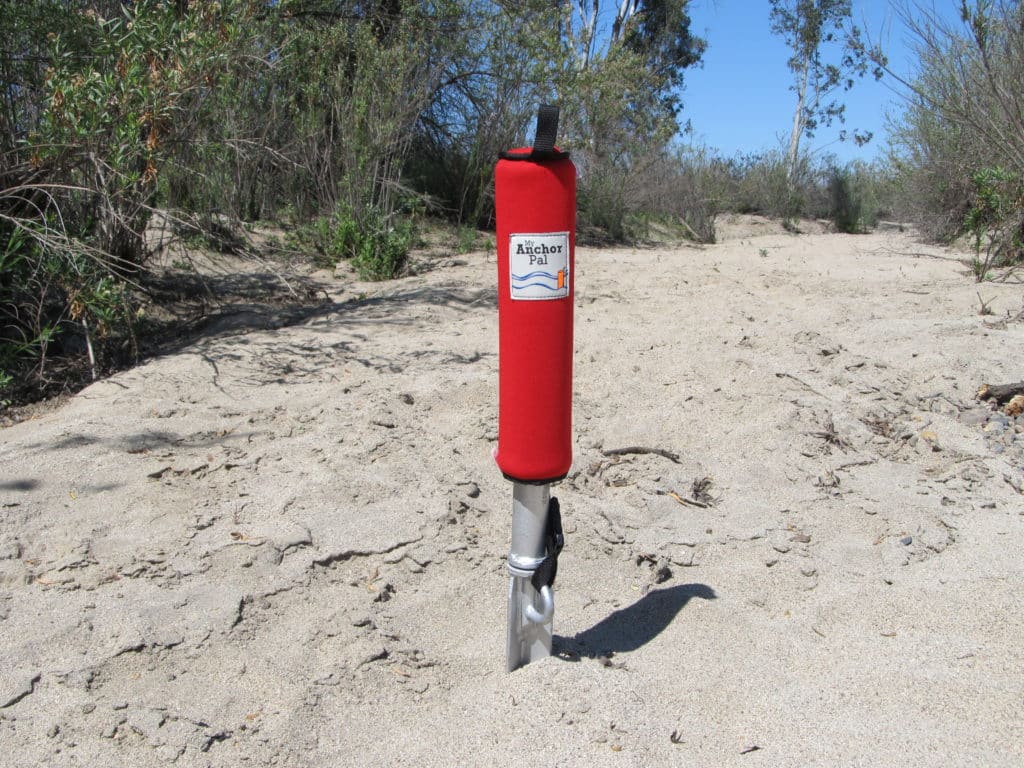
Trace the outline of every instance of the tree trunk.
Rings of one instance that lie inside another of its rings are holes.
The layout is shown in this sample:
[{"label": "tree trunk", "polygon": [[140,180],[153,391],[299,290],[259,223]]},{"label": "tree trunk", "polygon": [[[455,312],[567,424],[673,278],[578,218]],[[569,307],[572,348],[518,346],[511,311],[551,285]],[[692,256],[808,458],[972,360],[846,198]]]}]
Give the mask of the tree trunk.
[{"label": "tree trunk", "polygon": [[810,61],[806,60],[803,66],[803,71],[798,91],[798,101],[795,109],[788,150],[786,170],[788,182],[791,186],[795,178],[798,159],[800,138],[803,132],[805,125],[804,107],[805,107],[810,68]]}]

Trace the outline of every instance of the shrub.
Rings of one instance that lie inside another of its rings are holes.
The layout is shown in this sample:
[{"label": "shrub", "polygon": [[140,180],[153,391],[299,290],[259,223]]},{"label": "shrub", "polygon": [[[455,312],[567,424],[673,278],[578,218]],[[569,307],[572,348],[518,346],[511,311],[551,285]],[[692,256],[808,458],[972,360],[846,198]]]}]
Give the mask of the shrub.
[{"label": "shrub", "polygon": [[342,261],[350,261],[361,279],[376,281],[396,278],[407,268],[409,251],[414,242],[415,230],[410,220],[393,216],[389,218],[379,210],[367,209],[358,218],[345,205],[340,205],[334,213],[314,219],[311,223],[298,229],[295,235],[298,245],[314,248],[314,263],[322,267],[333,267]]},{"label": "shrub", "polygon": [[389,226],[381,219],[374,228],[361,234],[358,239],[357,252],[351,262],[362,280],[378,281],[396,278],[404,272],[408,263],[408,255],[414,236],[412,224],[404,220]]},{"label": "shrub", "polygon": [[1020,258],[1024,228],[1024,211],[1022,207],[1022,190],[1017,176],[1001,167],[979,169],[971,178],[974,189],[973,199],[964,221],[965,230],[972,235],[976,255],[971,265],[978,282],[987,279],[992,268],[1012,265]]},{"label": "shrub", "polygon": [[1018,2],[964,2],[960,6],[956,21],[945,20],[937,11],[914,6],[897,7],[918,54],[919,64],[915,78],[906,81],[891,73],[904,88],[906,108],[891,132],[905,192],[903,200],[926,236],[949,241],[967,231],[974,237],[978,277],[986,275],[990,266],[1013,259],[1018,249],[1024,208],[1020,179],[1024,176],[1024,114],[1019,96],[1024,90],[1024,7]]},{"label": "shrub", "polygon": [[[10,392],[33,389],[42,395],[64,388],[67,379],[75,379],[87,370],[93,380],[122,357],[136,353],[133,323],[136,313],[134,302],[125,282],[114,274],[102,256],[82,247],[80,252],[73,252],[57,237],[23,224],[16,228],[9,226],[0,229],[0,368],[3,372],[3,388]],[[54,358],[61,358],[60,375],[55,375]]]},{"label": "shrub", "polygon": [[879,204],[878,181],[870,169],[860,163],[851,163],[844,167],[833,166],[830,172],[828,186],[831,205],[829,215],[839,232],[851,234],[861,234],[869,231],[877,226],[880,208]]},{"label": "shrub", "polygon": [[625,174],[609,167],[598,170],[581,180],[578,191],[579,221],[580,239],[585,242],[623,242],[626,238],[626,217],[629,210],[625,195]]}]

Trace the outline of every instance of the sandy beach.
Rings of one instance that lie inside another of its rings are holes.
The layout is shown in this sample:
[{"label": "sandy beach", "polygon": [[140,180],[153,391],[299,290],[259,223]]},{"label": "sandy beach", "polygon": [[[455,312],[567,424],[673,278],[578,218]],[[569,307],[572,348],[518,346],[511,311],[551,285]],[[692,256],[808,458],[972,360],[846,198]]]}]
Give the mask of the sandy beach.
[{"label": "sandy beach", "polygon": [[[574,466],[556,489],[567,534],[556,585],[555,656],[507,675],[504,643],[511,490],[490,458],[496,440],[497,330],[494,253],[430,260],[417,275],[384,284],[325,280],[326,301],[307,310],[228,313],[195,342],[88,387],[60,406],[0,432],[0,766],[657,766],[1021,766],[1024,753],[1024,417],[1008,417],[974,397],[978,385],[1023,380],[1024,322],[1004,322],[1023,307],[1020,284],[974,283],[959,251],[924,245],[896,227],[863,236],[831,234],[813,226],[795,236],[766,220],[737,216],[720,221],[718,245],[577,250]],[[629,446],[660,452],[608,454]],[[995,314],[980,315],[979,293]]]}]

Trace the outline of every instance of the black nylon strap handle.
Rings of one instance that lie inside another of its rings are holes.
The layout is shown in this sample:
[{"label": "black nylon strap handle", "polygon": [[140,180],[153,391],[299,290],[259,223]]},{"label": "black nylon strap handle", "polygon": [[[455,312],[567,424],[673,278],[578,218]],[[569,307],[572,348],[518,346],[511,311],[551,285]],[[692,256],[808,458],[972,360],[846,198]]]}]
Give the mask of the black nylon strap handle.
[{"label": "black nylon strap handle", "polygon": [[553,153],[558,129],[559,117],[559,107],[551,105],[541,105],[538,110],[536,134],[533,149],[533,156],[548,156]]},{"label": "black nylon strap handle", "polygon": [[555,143],[557,135],[559,122],[559,107],[552,105],[540,105],[537,116],[536,132],[533,147],[528,151],[503,151],[499,153],[499,158],[507,160],[524,161],[551,161],[570,157],[569,153],[555,149]]}]

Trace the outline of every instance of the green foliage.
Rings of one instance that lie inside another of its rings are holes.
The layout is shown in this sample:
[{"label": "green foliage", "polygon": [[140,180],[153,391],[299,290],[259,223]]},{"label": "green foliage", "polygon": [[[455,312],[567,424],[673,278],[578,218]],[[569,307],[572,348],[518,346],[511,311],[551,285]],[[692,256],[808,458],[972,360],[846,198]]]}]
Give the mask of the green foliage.
[{"label": "green foliage", "polygon": [[0,408],[6,408],[11,404],[11,400],[3,397],[3,396],[9,389],[14,380],[13,376],[2,369],[0,369]]},{"label": "green foliage", "polygon": [[[827,126],[845,121],[845,106],[836,95],[852,88],[856,80],[871,71],[876,80],[882,78],[884,58],[879,50],[868,50],[857,27],[850,24],[852,13],[852,0],[770,0],[770,26],[772,32],[782,37],[792,53],[787,63],[793,74],[793,90],[797,97],[787,156],[787,171],[790,181],[796,176],[799,159],[799,144],[801,136],[812,137],[820,125]],[[859,145],[869,142],[872,134],[854,131],[853,139]]]},{"label": "green foliage", "polygon": [[629,210],[625,199],[626,189],[621,175],[608,168],[602,168],[600,172],[593,173],[585,184],[580,185],[578,191],[578,204],[579,208],[578,225],[581,241],[594,243],[623,242],[626,234],[626,217]]},{"label": "green foliage", "polygon": [[391,226],[386,226],[383,220],[380,220],[377,227],[362,234],[356,248],[356,253],[351,262],[362,280],[378,281],[392,279],[401,275],[407,267],[409,250],[414,236],[414,231],[410,222],[399,222]]},{"label": "green foliage", "polygon": [[813,197],[815,177],[815,172],[806,156],[801,158],[790,182],[789,167],[785,157],[779,150],[738,156],[729,161],[729,175],[731,182],[728,195],[730,208],[741,213],[757,213],[787,221],[809,213],[808,200]]},{"label": "green foliage", "polygon": [[700,60],[705,43],[691,34],[687,0],[654,0],[598,10],[615,23],[601,26],[585,7],[530,0],[515,4],[410,0],[367,3],[354,0],[137,0],[27,0],[5,4],[0,41],[0,316],[0,364],[10,387],[58,388],[90,368],[103,370],[132,355],[137,311],[132,286],[144,279],[151,255],[145,233],[155,208],[169,209],[163,219],[195,222],[184,230],[186,246],[245,254],[234,235],[241,220],[287,220],[297,228],[294,238],[324,266],[347,260],[364,279],[384,279],[405,273],[415,236],[413,221],[428,210],[470,227],[459,234],[459,250],[480,247],[473,229],[493,225],[492,171],[497,151],[520,143],[539,102],[558,100],[564,112],[561,139],[581,169],[581,220],[605,238],[647,237],[651,221],[689,221],[698,233],[713,225],[713,207],[692,196],[672,210],[648,210],[652,179],[678,191],[690,171],[673,166],[671,179],[659,175],[658,160],[672,153],[684,70]]},{"label": "green foliage", "polygon": [[341,205],[330,215],[316,218],[308,225],[299,229],[296,240],[299,247],[312,247],[315,252],[314,261],[318,266],[330,268],[342,261],[350,261],[360,279],[375,281],[392,279],[401,275],[407,267],[409,252],[415,238],[415,229],[410,220],[397,217],[388,218],[379,210],[363,211],[358,218],[345,205]]},{"label": "green foliage", "polygon": [[457,230],[457,237],[456,249],[459,254],[465,254],[480,250],[486,246],[487,238],[481,236],[480,232],[474,228],[462,226],[459,226]]},{"label": "green foliage", "polygon": [[974,188],[974,195],[964,222],[965,229],[973,237],[975,256],[971,264],[973,272],[978,282],[990,279],[992,268],[1012,265],[1020,259],[1024,232],[1024,190],[1017,175],[1001,167],[980,169],[970,177]]},{"label": "green foliage", "polygon": [[0,69],[5,97],[0,109],[0,185],[0,305],[4,323],[0,335],[0,363],[17,388],[58,389],[78,375],[87,356],[92,375],[116,357],[134,353],[133,306],[124,279],[144,267],[148,253],[144,235],[162,170],[175,162],[194,125],[188,116],[217,82],[223,44],[230,36],[243,1],[174,4],[153,0],[124,4],[32,0],[4,5],[5,22],[0,33]]},{"label": "green foliage", "polygon": [[339,208],[332,215],[315,218],[307,227],[307,239],[314,248],[318,256],[315,261],[320,267],[332,267],[340,261],[353,258],[358,252],[358,247],[361,239],[358,224],[347,210]]},{"label": "green foliage", "polygon": [[[63,247],[50,248],[44,239],[36,239],[24,228],[8,229],[0,237],[0,316],[4,324],[0,337],[0,367],[8,379],[6,387],[23,389],[29,386],[43,392],[63,387],[63,382],[53,369],[55,359],[90,352],[93,373],[111,363],[126,344],[133,352],[135,344],[133,326],[136,310],[126,284],[105,268],[102,262],[87,255],[71,253]],[[59,369],[69,371],[66,362]]]},{"label": "green foliage", "polygon": [[685,69],[699,62],[705,47],[703,40],[691,34],[685,0],[660,0],[645,5],[621,3],[609,37],[600,42],[594,16],[582,16],[569,9],[563,24],[563,55],[567,60],[556,80],[559,98],[565,118],[563,132],[581,174],[578,190],[583,239],[618,240],[628,237],[628,216],[643,213],[647,192],[645,181],[670,150],[670,142],[678,133],[679,90]]},{"label": "green foliage", "polygon": [[1024,92],[1024,7],[1019,3],[962,1],[959,22],[946,22],[927,9],[903,14],[903,21],[911,32],[920,62],[915,78],[900,81],[905,90],[906,109],[892,127],[894,163],[900,172],[902,213],[916,222],[926,235],[946,242],[968,232],[975,247],[974,270],[979,280],[991,276],[993,267],[1013,265],[1019,259],[1021,235],[1024,226]]},{"label": "green foliage", "polygon": [[1018,182],[1016,175],[1000,167],[980,169],[970,177],[974,188],[974,197],[964,223],[967,231],[974,237],[976,249],[980,249],[983,238],[990,229],[998,226],[1013,212]]},{"label": "green foliage", "polygon": [[849,234],[862,234],[868,232],[877,225],[879,217],[879,205],[877,183],[870,169],[859,163],[852,163],[844,167],[835,166],[831,170],[828,184],[831,204],[830,215],[838,231]]}]

